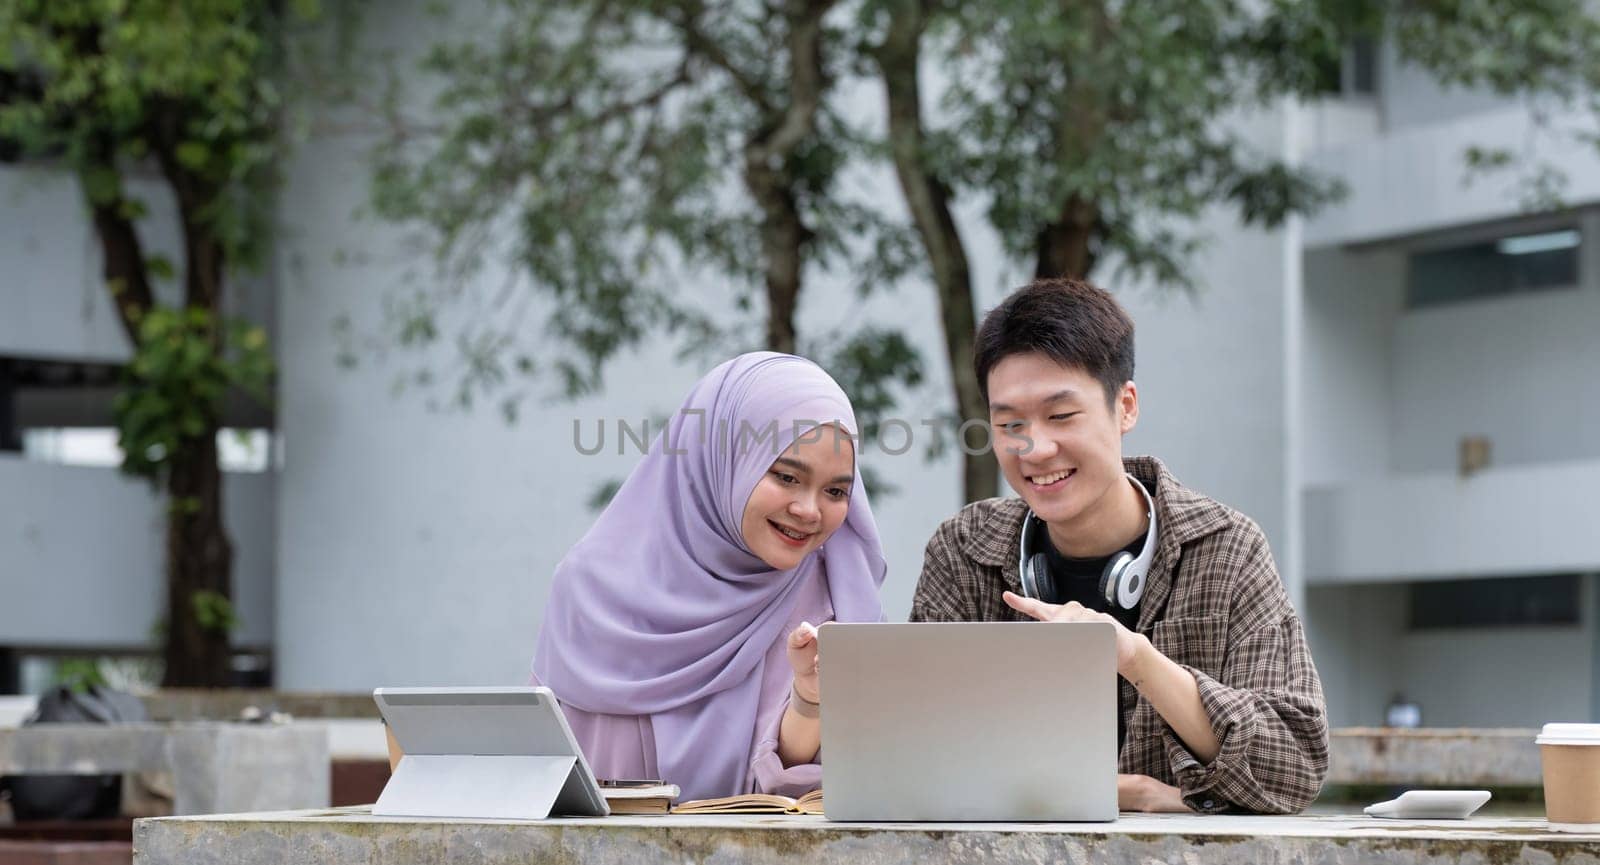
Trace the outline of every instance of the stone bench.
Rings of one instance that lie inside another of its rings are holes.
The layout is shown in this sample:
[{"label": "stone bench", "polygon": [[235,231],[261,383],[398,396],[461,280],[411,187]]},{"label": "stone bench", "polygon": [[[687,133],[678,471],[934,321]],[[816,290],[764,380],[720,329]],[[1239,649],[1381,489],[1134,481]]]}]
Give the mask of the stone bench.
[{"label": "stone bench", "polygon": [[1458,787],[1542,787],[1540,751],[1534,741],[1537,729],[1442,728],[1422,729],[1368,728],[1341,728],[1331,732],[1329,785],[1388,785],[1443,788]]},{"label": "stone bench", "polygon": [[112,725],[54,724],[0,731],[0,775],[37,774],[103,774],[154,771],[170,773],[174,784],[174,811],[180,815],[323,807],[329,803],[330,763],[327,729],[315,724],[259,725],[216,723]]},{"label": "stone bench", "polygon": [[1506,863],[1594,862],[1600,859],[1600,836],[1549,833],[1542,820],[1476,818],[1466,821],[1396,821],[1354,816],[1253,817],[1249,816],[1129,815],[1107,824],[847,824],[800,816],[672,816],[532,821],[484,821],[374,817],[361,808],[319,811],[142,819],[134,824],[135,865],[174,865],[205,862],[256,865],[293,861],[302,865],[377,863],[388,865],[458,862],[492,865],[550,862],[614,865],[640,862],[747,863],[751,865],[975,865],[1180,862],[1190,865],[1317,862],[1331,865],[1481,862]]}]

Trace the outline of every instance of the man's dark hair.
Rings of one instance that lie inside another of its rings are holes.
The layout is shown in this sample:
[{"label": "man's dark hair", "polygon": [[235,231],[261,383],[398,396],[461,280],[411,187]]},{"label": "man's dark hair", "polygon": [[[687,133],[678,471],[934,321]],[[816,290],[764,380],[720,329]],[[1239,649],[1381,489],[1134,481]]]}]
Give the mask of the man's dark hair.
[{"label": "man's dark hair", "polygon": [[1013,293],[984,317],[975,338],[974,359],[979,386],[986,402],[989,398],[987,376],[1006,357],[1033,352],[1042,353],[1065,367],[1080,369],[1101,383],[1108,403],[1113,404],[1124,383],[1132,380],[1134,372],[1134,324],[1110,293],[1083,281],[1067,278],[1038,279]]}]

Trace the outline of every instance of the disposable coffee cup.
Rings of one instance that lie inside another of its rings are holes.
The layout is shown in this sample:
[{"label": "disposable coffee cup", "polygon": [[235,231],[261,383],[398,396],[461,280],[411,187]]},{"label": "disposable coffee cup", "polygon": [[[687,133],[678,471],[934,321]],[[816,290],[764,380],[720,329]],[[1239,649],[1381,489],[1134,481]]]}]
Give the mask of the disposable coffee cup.
[{"label": "disposable coffee cup", "polygon": [[1540,747],[1546,815],[1550,830],[1568,832],[1600,833],[1600,724],[1549,723],[1545,725],[1535,741]]}]

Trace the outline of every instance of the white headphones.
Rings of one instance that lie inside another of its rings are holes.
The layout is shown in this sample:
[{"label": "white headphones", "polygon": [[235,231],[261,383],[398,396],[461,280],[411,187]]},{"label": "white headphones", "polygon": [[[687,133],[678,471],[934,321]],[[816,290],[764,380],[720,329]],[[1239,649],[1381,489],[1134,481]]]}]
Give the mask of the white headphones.
[{"label": "white headphones", "polygon": [[[1136,608],[1142,596],[1156,547],[1157,528],[1156,511],[1151,495],[1141,482],[1129,474],[1128,479],[1143,496],[1147,505],[1148,530],[1138,557],[1122,550],[1110,558],[1099,581],[1099,593],[1112,607],[1127,610]],[[1050,603],[1062,603],[1061,596],[1049,572],[1047,553],[1029,554],[1032,527],[1037,518],[1030,508],[1023,524],[1020,547],[1019,570],[1024,595]]]}]

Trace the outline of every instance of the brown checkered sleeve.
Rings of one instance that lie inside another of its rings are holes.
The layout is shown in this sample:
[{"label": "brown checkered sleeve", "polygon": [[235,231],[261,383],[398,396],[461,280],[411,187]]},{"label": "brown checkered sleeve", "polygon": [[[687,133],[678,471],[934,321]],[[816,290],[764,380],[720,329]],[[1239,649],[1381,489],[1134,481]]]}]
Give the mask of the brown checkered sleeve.
[{"label": "brown checkered sleeve", "polygon": [[1299,619],[1285,596],[1265,540],[1258,534],[1237,582],[1225,660],[1217,676],[1186,665],[1197,681],[1199,694],[1222,749],[1209,766],[1201,764],[1166,723],[1161,725],[1168,767],[1187,804],[1196,811],[1218,811],[1230,806],[1257,813],[1299,813],[1319,794],[1328,766],[1328,736],[1324,698]]},{"label": "brown checkered sleeve", "polygon": [[938,622],[971,621],[978,618],[978,612],[967,596],[967,581],[959,580],[949,554],[953,547],[946,536],[948,529],[948,525],[941,527],[930,539],[926,547],[923,568],[915,591],[909,621],[914,622]]}]

